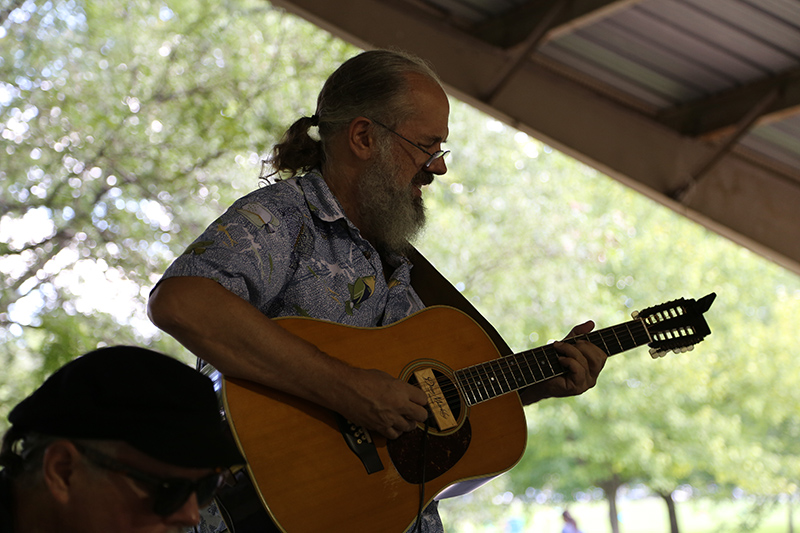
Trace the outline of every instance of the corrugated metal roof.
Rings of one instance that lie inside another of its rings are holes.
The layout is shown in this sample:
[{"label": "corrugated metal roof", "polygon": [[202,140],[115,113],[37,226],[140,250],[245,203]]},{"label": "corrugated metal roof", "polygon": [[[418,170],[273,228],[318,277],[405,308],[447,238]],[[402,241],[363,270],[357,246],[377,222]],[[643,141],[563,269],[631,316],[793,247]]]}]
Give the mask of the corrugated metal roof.
[{"label": "corrugated metal roof", "polygon": [[[639,2],[630,2],[589,23],[544,39],[532,54],[532,59],[565,71],[596,90],[656,116],[661,112],[743,87],[756,81],[800,69],[800,2],[793,0],[644,0]],[[795,168],[800,165],[797,119],[790,118],[757,126],[740,140],[742,146]],[[463,28],[479,26],[531,5],[527,0],[429,0],[422,2],[444,13]]]},{"label": "corrugated metal roof", "polygon": [[[761,79],[777,77],[800,68],[800,2],[775,0],[644,0],[548,41],[535,51],[536,55],[573,70],[588,84],[611,95],[622,94],[657,112],[694,102],[740,88]],[[783,164],[800,167],[800,117],[790,117],[756,126],[739,140],[742,146]]]},{"label": "corrugated metal roof", "polygon": [[[602,81],[662,108],[707,96],[768,76],[787,71],[800,66],[800,25],[800,3],[774,2],[757,7],[743,0],[724,0],[724,6],[716,6],[717,0],[648,0],[546,43],[537,53],[563,63],[593,78],[602,77]],[[786,13],[792,17],[783,19]]]}]

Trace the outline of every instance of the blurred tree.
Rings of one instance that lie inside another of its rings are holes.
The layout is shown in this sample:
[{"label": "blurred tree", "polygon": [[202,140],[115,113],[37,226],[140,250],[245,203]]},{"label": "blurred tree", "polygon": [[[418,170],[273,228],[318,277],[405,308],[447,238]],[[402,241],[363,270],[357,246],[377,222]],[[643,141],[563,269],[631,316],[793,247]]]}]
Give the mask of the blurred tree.
[{"label": "blurred tree", "polygon": [[[294,118],[312,113],[317,93],[326,76],[356,49],[260,0],[79,2],[25,0],[0,9],[0,255],[0,426],[10,406],[67,359],[104,343],[143,343],[190,360],[185,350],[153,329],[143,315],[147,294],[171,260],[236,197],[257,186],[260,159]],[[707,318],[714,334],[694,352],[652,362],[642,349],[611,359],[596,389],[579,398],[544,402],[528,410],[529,448],[521,464],[477,495],[443,504],[478,523],[497,523],[508,502],[546,495],[555,499],[602,485],[611,501],[619,484],[640,481],[667,497],[678,485],[716,483],[771,497],[796,493],[800,470],[800,425],[796,416],[800,400],[800,371],[793,361],[800,293],[798,278],[720,238],[536,140],[453,101],[450,170],[425,192],[432,222],[419,247],[495,325],[515,350],[528,349],[564,336],[575,323],[591,318],[602,328],[627,320],[629,311],[681,296],[698,298],[714,290],[719,296]]]},{"label": "blurred tree", "polygon": [[[800,303],[800,284],[798,278],[517,131],[454,104],[451,133],[455,145],[449,171],[426,196],[433,218],[421,248],[494,324],[516,351],[532,348],[563,336],[574,323],[592,317],[600,328],[627,321],[629,312],[679,297],[699,298],[712,291],[720,295],[706,316],[713,333],[696,351],[652,361],[644,348],[610,359],[596,389],[578,398],[544,402],[528,409],[529,448],[521,463],[512,470],[502,488],[522,496],[531,490],[570,495],[594,486],[606,490],[612,531],[617,531],[615,490],[625,483],[642,482],[665,500],[673,532],[679,530],[671,493],[683,485],[739,487],[756,494],[792,493],[797,476],[794,432],[798,403],[792,386],[779,393],[783,402],[771,402],[774,383],[797,383],[800,375],[786,364],[797,335],[790,325]],[[774,418],[755,420],[766,411]]]},{"label": "blurred tree", "polygon": [[80,2],[27,0],[0,12],[0,147],[4,160],[0,173],[0,355],[4,369],[18,368],[23,380],[0,379],[0,404],[3,408],[68,359],[105,343],[151,343],[173,354],[186,354],[173,343],[158,336],[143,315],[147,294],[168,264],[232,199],[257,186],[261,158],[296,117],[313,112],[319,87],[335,66],[357,50],[260,0],[211,2],[175,1]]}]

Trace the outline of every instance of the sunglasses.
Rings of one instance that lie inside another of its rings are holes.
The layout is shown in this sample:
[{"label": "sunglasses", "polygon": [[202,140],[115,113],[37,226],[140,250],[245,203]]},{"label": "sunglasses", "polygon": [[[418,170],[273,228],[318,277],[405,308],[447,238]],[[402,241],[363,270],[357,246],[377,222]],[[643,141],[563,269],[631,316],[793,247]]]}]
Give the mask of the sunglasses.
[{"label": "sunglasses", "polygon": [[140,483],[146,490],[153,501],[153,512],[162,517],[168,517],[180,509],[194,492],[199,506],[207,505],[214,497],[223,480],[223,474],[218,471],[196,480],[192,480],[185,478],[161,478],[153,476],[129,465],[120,462],[97,450],[73,443],[78,451],[93,464],[101,468],[124,475],[129,478]]}]

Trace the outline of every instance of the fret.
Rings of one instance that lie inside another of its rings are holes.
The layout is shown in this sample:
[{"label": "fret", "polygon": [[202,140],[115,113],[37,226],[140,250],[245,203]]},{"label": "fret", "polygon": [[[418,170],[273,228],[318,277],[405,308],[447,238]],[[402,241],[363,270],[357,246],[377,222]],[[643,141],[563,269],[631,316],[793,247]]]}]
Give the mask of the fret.
[{"label": "fret", "polygon": [[636,322],[637,326],[641,327],[641,328],[644,333],[644,339],[639,344],[645,344],[649,343],[653,341],[652,337],[649,331],[641,319],[637,319]]},{"label": "fret", "polygon": [[474,378],[474,389],[478,397],[478,401],[484,401],[489,399],[488,390],[486,387],[486,381],[485,376],[482,375],[478,367],[480,365],[477,365],[469,368]]},{"label": "fret", "polygon": [[564,370],[559,361],[560,353],[559,355],[551,345],[548,355],[548,359],[552,373],[551,377],[563,374]]},{"label": "fret", "polygon": [[519,354],[513,354],[508,356],[504,357],[505,362],[507,363],[508,369],[514,381],[512,388],[512,390],[516,390],[526,385],[527,383],[524,375],[523,370],[520,366],[518,358],[519,358]]},{"label": "fret", "polygon": [[497,380],[497,384],[500,390],[500,394],[505,394],[511,390],[507,379],[505,370],[503,367],[502,357],[494,361],[493,366]]},{"label": "fret", "polygon": [[497,359],[497,366],[500,371],[500,384],[503,394],[507,393],[514,389],[509,381],[508,376],[509,371],[508,370],[503,357]]},{"label": "fret", "polygon": [[546,351],[548,347],[543,347],[538,351],[540,352],[536,355],[536,359],[543,376],[543,379],[552,377],[555,375],[555,371]]},{"label": "fret", "polygon": [[471,367],[468,367],[456,373],[464,379],[458,379],[462,383],[464,394],[467,398],[470,404],[475,404],[479,401],[476,394],[474,380],[471,374]]},{"label": "fret", "polygon": [[482,365],[485,370],[487,385],[491,387],[491,391],[486,390],[492,398],[497,396],[502,393],[502,389],[498,390],[500,385],[498,381],[496,372],[494,366],[494,361],[491,361],[483,365]]},{"label": "fret", "polygon": [[[527,384],[532,384],[538,381],[535,376],[533,368],[530,364],[529,356],[531,355],[532,351],[526,351],[516,355],[522,357],[523,363],[524,361],[524,366],[520,365],[520,368],[523,374],[523,378]],[[527,374],[525,371],[527,367]]]},{"label": "fret", "polygon": [[482,387],[482,382],[479,374],[476,370],[474,365],[465,369],[469,377],[471,391],[476,403],[483,401],[485,399],[481,389]]},{"label": "fret", "polygon": [[504,373],[510,390],[516,390],[524,386],[525,384],[521,379],[521,375],[517,360],[514,355],[502,357],[502,359],[506,369]]},{"label": "fret", "polygon": [[647,344],[653,342],[653,339],[648,329],[642,320],[637,320],[636,325],[641,328],[642,334],[642,340],[640,341],[640,345]]},{"label": "fret", "polygon": [[466,400],[467,404],[471,405],[473,404],[472,400],[468,396],[469,389],[465,385],[462,380],[463,372],[461,371],[455,371],[454,374],[455,385],[458,392],[459,390]]},{"label": "fret", "polygon": [[[543,381],[546,377],[545,373],[537,356],[537,350],[532,350],[528,352],[530,355],[534,364],[531,368],[533,374],[536,382]],[[528,359],[529,363],[531,362],[531,359]]]},{"label": "fret", "polygon": [[505,379],[504,372],[501,359],[496,359],[491,362],[491,366],[493,371],[493,375],[495,380],[493,383],[498,387],[500,391],[498,395],[508,393],[507,384],[507,380]]},{"label": "fret", "polygon": [[634,348],[639,345],[638,344],[632,332],[630,327],[630,323],[627,323],[622,326],[625,330],[630,338],[630,342],[631,342],[630,346],[625,349],[630,349]]},{"label": "fret", "polygon": [[[610,351],[606,342],[602,334],[602,330],[598,332],[597,332],[596,336],[599,340],[603,344],[604,350],[607,354],[610,354]],[[596,344],[598,343],[594,342],[592,343]]]},{"label": "fret", "polygon": [[482,365],[486,378],[487,384],[491,389],[489,392],[490,397],[497,397],[500,393],[499,386],[494,366],[494,361],[490,361]]},{"label": "fret", "polygon": [[619,345],[619,352],[623,351],[625,349],[624,348],[616,332],[616,328],[610,328],[618,345]]},{"label": "fret", "polygon": [[465,369],[456,373],[460,376],[459,380],[463,385],[462,389],[467,400],[471,405],[478,403],[478,399],[475,393],[474,389],[474,385],[472,380],[469,375],[468,369]]}]

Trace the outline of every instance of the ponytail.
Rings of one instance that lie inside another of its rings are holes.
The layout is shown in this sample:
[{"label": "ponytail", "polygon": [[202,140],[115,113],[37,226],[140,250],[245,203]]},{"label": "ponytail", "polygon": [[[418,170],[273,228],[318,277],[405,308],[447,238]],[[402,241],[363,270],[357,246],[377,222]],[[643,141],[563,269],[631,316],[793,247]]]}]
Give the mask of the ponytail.
[{"label": "ponytail", "polygon": [[316,167],[321,167],[324,162],[323,150],[317,133],[318,119],[316,115],[310,117],[303,117],[294,122],[284,134],[279,143],[272,148],[271,163],[275,173],[286,172],[295,175]]},{"label": "ponytail", "polygon": [[403,52],[386,50],[374,50],[361,53],[342,64],[326,81],[318,97],[316,113],[310,117],[303,117],[294,122],[273,148],[270,163],[274,170],[269,176],[283,172],[294,176],[315,168],[322,168],[328,158],[327,147],[330,140],[335,134],[347,127],[352,120],[359,116],[364,116],[378,120],[392,127],[409,116],[412,109],[409,101],[407,75],[414,73],[425,75],[438,82],[438,78],[429,65],[419,58]]}]

